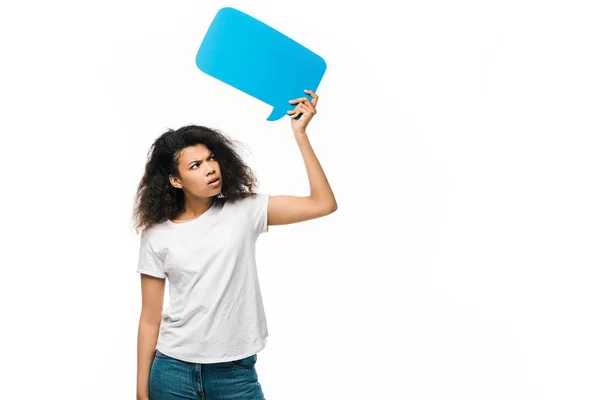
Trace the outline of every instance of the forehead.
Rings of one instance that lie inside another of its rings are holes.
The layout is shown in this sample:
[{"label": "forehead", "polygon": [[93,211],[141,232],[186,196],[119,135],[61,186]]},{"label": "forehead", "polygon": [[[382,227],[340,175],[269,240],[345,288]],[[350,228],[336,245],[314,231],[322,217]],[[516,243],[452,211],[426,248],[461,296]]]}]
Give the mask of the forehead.
[{"label": "forehead", "polygon": [[191,146],[185,148],[181,151],[180,162],[184,163],[184,164],[190,161],[195,160],[202,160],[209,156],[211,152],[206,146],[202,144]]}]

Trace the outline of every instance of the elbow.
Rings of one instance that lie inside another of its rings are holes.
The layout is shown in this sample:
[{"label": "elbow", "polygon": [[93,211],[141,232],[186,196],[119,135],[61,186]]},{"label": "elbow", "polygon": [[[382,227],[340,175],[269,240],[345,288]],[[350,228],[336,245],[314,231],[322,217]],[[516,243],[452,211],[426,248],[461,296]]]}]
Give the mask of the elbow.
[{"label": "elbow", "polygon": [[326,209],[326,214],[324,215],[328,215],[334,213],[337,209],[338,207],[336,202],[334,201],[333,203],[329,205]]},{"label": "elbow", "polygon": [[338,206],[335,198],[331,199],[318,201],[314,201],[312,207],[314,215],[313,217],[322,217],[331,214],[337,210]]}]

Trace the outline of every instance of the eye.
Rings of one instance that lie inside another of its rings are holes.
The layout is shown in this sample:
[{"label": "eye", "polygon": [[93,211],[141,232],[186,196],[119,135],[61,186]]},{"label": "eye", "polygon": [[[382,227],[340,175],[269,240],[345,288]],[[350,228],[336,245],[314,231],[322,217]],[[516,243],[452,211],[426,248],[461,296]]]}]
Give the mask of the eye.
[{"label": "eye", "polygon": [[216,159],[215,155],[212,155],[208,158],[214,160]]}]

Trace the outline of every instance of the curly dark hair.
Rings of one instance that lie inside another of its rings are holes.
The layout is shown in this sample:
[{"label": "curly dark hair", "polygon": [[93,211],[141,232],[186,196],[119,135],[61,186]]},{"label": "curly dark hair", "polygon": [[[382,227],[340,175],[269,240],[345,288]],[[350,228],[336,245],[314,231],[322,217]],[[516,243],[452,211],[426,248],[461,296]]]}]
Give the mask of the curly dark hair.
[{"label": "curly dark hair", "polygon": [[145,171],[136,191],[133,216],[135,232],[145,231],[154,225],[177,217],[184,209],[184,195],[183,190],[172,186],[169,179],[169,175],[180,178],[178,164],[182,150],[187,147],[202,144],[214,153],[220,167],[222,179],[222,198],[214,197],[215,202],[222,203],[247,197],[255,194],[257,180],[251,169],[238,154],[237,149],[245,146],[240,142],[225,135],[219,130],[203,126],[193,125],[188,125],[175,130],[170,129],[155,140],[149,151]]}]

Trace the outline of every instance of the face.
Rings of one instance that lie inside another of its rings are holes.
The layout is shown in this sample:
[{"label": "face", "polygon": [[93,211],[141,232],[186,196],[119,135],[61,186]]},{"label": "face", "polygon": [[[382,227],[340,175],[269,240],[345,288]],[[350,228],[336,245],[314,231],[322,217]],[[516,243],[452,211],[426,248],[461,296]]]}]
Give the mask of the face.
[{"label": "face", "polygon": [[[182,150],[179,160],[178,168],[181,178],[170,176],[171,184],[175,187],[180,188],[194,196],[199,197],[211,197],[216,195],[222,190],[222,179],[219,164],[212,151],[202,144],[188,147]],[[216,183],[210,183],[216,179]]]}]

